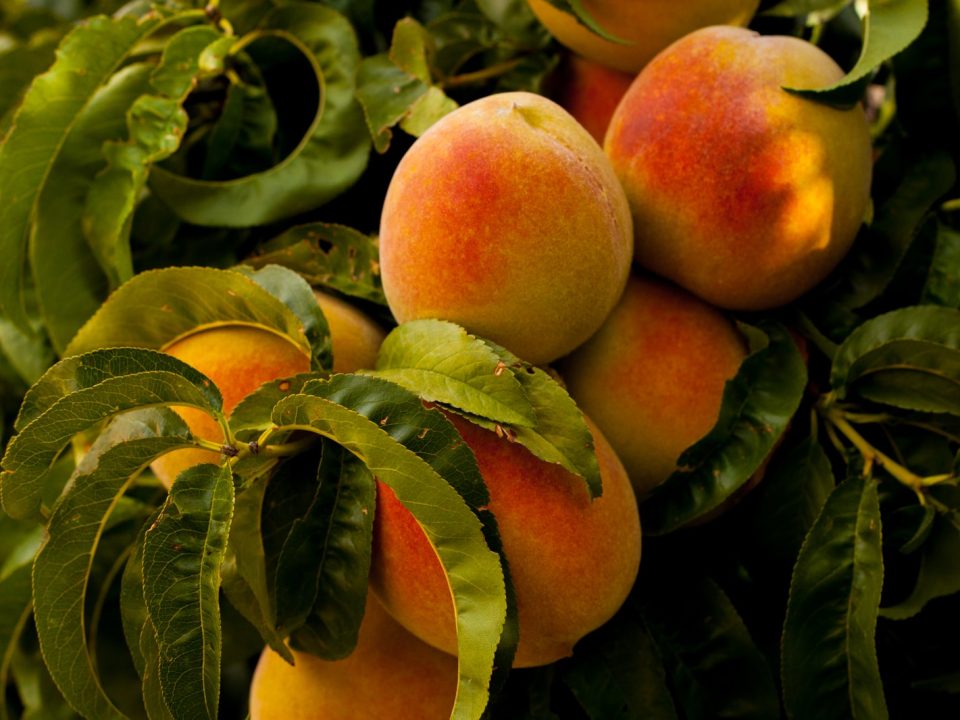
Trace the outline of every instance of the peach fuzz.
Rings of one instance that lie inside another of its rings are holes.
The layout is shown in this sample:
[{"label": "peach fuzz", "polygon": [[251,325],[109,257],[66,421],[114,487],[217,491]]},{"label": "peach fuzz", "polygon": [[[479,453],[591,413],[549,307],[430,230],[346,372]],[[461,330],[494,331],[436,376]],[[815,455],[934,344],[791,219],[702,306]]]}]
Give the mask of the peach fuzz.
[{"label": "peach fuzz", "polygon": [[[521,446],[455,416],[450,418],[475,454],[490,495],[489,509],[496,518],[517,599],[520,637],[514,667],[545,665],[570,655],[574,644],[584,635],[608,621],[627,597],[639,569],[641,536],[636,499],[622,465],[602,435],[591,425],[603,482],[603,495],[591,502],[584,481],[556,465],[542,462]],[[450,591],[437,556],[419,525],[387,486],[378,484],[371,586],[390,613],[417,636],[448,653],[456,650],[455,618]]]},{"label": "peach fuzz", "polygon": [[718,419],[725,383],[734,377],[746,356],[746,344],[731,321],[716,309],[683,290],[652,277],[632,277],[621,300],[599,332],[593,338],[557,366],[572,397],[605,434],[622,461],[640,499],[676,470],[679,454],[710,431]]},{"label": "peach fuzz", "polygon": [[606,131],[614,111],[634,79],[634,75],[614,70],[579,56],[571,54],[565,60],[554,79],[557,87],[552,96],[563,107],[584,127],[599,144],[603,143]]},{"label": "peach fuzz", "polygon": [[659,52],[678,39],[700,28],[715,25],[747,25],[758,8],[759,0],[621,0],[582,0],[583,7],[605,31],[627,42],[623,44],[606,40],[582,25],[573,15],[558,9],[545,0],[529,0],[529,5],[540,20],[560,43],[577,53],[602,65],[625,72],[637,73]]},{"label": "peach fuzz", "polygon": [[356,648],[351,655],[340,661],[326,661],[306,653],[295,653],[295,665],[291,666],[268,647],[260,657],[250,690],[250,720],[368,720],[372,718],[409,718],[419,720],[447,720],[453,707],[457,684],[457,659],[427,645],[406,631],[390,617],[375,599],[369,597]]},{"label": "peach fuzz", "polygon": [[871,139],[861,107],[841,111],[787,92],[783,87],[812,88],[828,86],[841,78],[844,72],[820,49],[797,38],[759,35],[741,28],[715,27],[695,32],[666,49],[638,76],[613,116],[604,146],[627,193],[635,221],[636,261],[720,307],[742,310],[768,309],[790,302],[824,279],[850,248],[868,206],[871,175]]},{"label": "peach fuzz", "polygon": [[[175,341],[163,350],[205,374],[217,385],[223,395],[223,411],[228,416],[240,401],[264,383],[310,370],[310,358],[291,340],[266,329],[252,326],[226,325],[201,329]],[[375,322],[348,303],[325,293],[314,292],[329,325],[334,357],[333,372],[349,372],[375,366],[377,352],[386,333]],[[200,449],[187,449],[171,452],[152,463],[151,469],[168,489],[184,469],[203,462],[218,462],[220,458],[216,452]],[[206,413],[192,408],[176,407],[177,411],[184,419],[195,436],[215,442],[223,441],[223,433],[216,421]]]},{"label": "peach fuzz", "polygon": [[605,155],[588,133],[556,103],[537,95],[519,92],[488,96],[464,106],[440,120],[415,142],[400,162],[388,188],[380,225],[380,255],[383,286],[391,310],[399,322],[427,318],[454,321],[476,334],[495,341],[533,364],[547,363],[580,345],[598,328],[624,288],[632,257],[632,228],[627,201]]}]

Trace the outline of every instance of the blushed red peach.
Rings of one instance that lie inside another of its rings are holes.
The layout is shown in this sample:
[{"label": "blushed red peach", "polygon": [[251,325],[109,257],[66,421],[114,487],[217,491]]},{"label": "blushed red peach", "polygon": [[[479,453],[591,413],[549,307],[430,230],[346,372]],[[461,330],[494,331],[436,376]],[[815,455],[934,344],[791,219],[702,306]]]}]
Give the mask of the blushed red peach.
[{"label": "blushed red peach", "polygon": [[718,310],[677,287],[653,277],[632,277],[619,303],[598,333],[558,366],[570,394],[601,429],[621,459],[640,499],[675,471],[680,454],[711,430],[719,416],[725,383],[734,377],[746,355],[746,344],[731,321]]},{"label": "blushed red peach", "polygon": [[547,0],[528,0],[532,10],[559,42],[582,56],[613,69],[633,73],[640,71],[655,55],[676,40],[700,28],[715,25],[747,25],[757,8],[760,0],[616,0],[582,0],[583,7],[605,31],[628,42],[622,44],[606,40],[582,25],[574,16],[555,7]]},{"label": "blushed red peach", "polygon": [[869,198],[871,174],[871,140],[861,106],[842,111],[787,92],[782,88],[821,88],[838,81],[844,73],[831,58],[810,43],[791,37],[763,36],[738,28],[712,27],[691,34],[666,49],[640,73],[613,116],[604,146],[628,195],[634,218],[637,262],[721,307],[744,310],[768,309],[790,302],[824,279],[848,251],[863,220]]},{"label": "blushed red peach", "polygon": [[632,255],[632,229],[627,201],[605,155],[585,130],[557,104],[540,96],[520,92],[491,95],[462,107],[437,122],[410,148],[397,167],[386,196],[380,225],[380,255],[383,286],[391,310],[399,322],[427,318],[450,320],[502,345],[532,364],[546,363],[572,350],[594,333],[617,300],[626,282]]},{"label": "blushed red peach", "polygon": [[[574,644],[584,635],[603,624],[618,610],[634,583],[640,558],[640,523],[635,497],[623,467],[604,437],[591,425],[603,481],[603,495],[591,502],[584,481],[556,465],[541,461],[521,446],[455,416],[451,419],[474,454],[490,494],[489,509],[496,518],[517,599],[520,637],[514,667],[544,665],[570,655]],[[453,603],[442,567],[421,528],[388,487],[379,483],[374,538],[374,556],[371,577],[372,588],[393,616],[421,639],[447,652],[457,651]]]}]

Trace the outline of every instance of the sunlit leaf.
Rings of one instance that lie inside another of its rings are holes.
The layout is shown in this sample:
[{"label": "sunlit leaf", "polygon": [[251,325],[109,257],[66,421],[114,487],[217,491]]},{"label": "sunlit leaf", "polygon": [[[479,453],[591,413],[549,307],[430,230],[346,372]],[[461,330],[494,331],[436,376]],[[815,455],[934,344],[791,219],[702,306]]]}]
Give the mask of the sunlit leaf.
[{"label": "sunlit leaf", "polygon": [[63,395],[47,406],[39,405],[38,413],[8,445],[2,462],[4,471],[0,478],[0,493],[6,512],[15,517],[28,517],[39,509],[42,498],[43,482],[58,456],[73,436],[123,412],[146,406],[166,405],[187,405],[215,414],[222,410],[222,400],[218,390],[205,376],[173,357],[150,350],[127,348],[98,351],[76,358],[68,358],[52,368],[36,386],[45,399],[59,392]]},{"label": "sunlit leaf", "polygon": [[93,718],[122,718],[121,714],[103,691],[95,661],[88,651],[84,601],[87,594],[92,564],[113,507],[132,483],[135,475],[162,453],[189,445],[189,432],[181,419],[171,412],[151,410],[122,418],[97,440],[78,469],[73,481],[55,507],[48,526],[49,534],[34,563],[35,615],[37,630],[47,666],[64,696],[83,715]]},{"label": "sunlit leaf", "polygon": [[22,298],[24,276],[27,230],[39,196],[51,174],[51,170],[67,135],[96,92],[118,69],[136,44],[158,25],[158,16],[147,19],[98,17],[75,27],[59,46],[57,58],[50,70],[33,81],[13,120],[13,124],[0,149],[0,195],[5,199],[0,206],[0,254],[5,258],[0,267],[0,312],[24,330],[28,329]]},{"label": "sunlit leaf", "polygon": [[[311,64],[320,97],[312,122],[299,143],[291,153],[270,169],[233,180],[209,181],[182,176],[155,166],[149,180],[151,189],[182,218],[197,225],[244,227],[274,222],[320,206],[351,186],[366,168],[370,140],[363,126],[362,111],[354,95],[356,73],[360,58],[355,33],[348,21],[336,11],[318,4],[296,2],[273,8],[255,31],[242,41],[248,54],[253,54],[258,40],[271,38],[291,46]],[[271,57],[255,58],[260,63],[269,61]]]},{"label": "sunlit leaf", "polygon": [[318,396],[297,395],[282,400],[274,411],[274,421],[278,426],[315,432],[334,440],[362,460],[378,479],[388,485],[420,524],[443,563],[451,588],[457,616],[460,685],[452,718],[479,718],[487,701],[487,690],[494,654],[506,611],[504,580],[498,557],[487,546],[479,522],[455,490],[420,457],[395,442],[380,425],[347,408]]},{"label": "sunlit leaf", "polygon": [[145,535],[143,550],[144,596],[151,621],[154,625],[159,653],[159,681],[166,704],[174,717],[204,717],[214,720],[218,717],[221,659],[221,637],[219,595],[221,571],[233,514],[234,494],[232,475],[228,467],[201,464],[188,469],[178,476],[157,519]]},{"label": "sunlit leaf", "polygon": [[262,327],[286,336],[308,354],[311,350],[301,322],[294,312],[263,287],[239,272],[209,268],[187,268],[173,267],[141,273],[114,292],[77,334],[67,348],[67,355],[73,355],[100,348],[123,346],[145,347],[159,349],[179,338],[205,326],[238,324]]},{"label": "sunlit leaf", "polygon": [[348,227],[326,223],[312,223],[293,227],[262,245],[257,254],[247,259],[247,263],[259,268],[269,264],[275,264],[290,268],[303,276],[310,284],[327,286],[346,294],[386,306],[380,278],[378,238],[365,235]]}]

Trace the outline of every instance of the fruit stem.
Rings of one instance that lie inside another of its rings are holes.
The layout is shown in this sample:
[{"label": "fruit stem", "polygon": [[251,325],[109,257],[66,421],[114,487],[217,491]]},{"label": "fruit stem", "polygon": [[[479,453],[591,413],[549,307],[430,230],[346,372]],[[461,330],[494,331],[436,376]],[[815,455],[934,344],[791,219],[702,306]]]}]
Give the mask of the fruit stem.
[{"label": "fruit stem", "polygon": [[875,464],[881,467],[894,478],[915,492],[922,506],[928,505],[925,490],[928,484],[926,479],[914,473],[873,446],[861,435],[855,429],[848,420],[843,410],[835,407],[831,407],[824,410],[825,419],[850,442],[863,457],[865,464],[865,472]]},{"label": "fruit stem", "polygon": [[284,457],[297,455],[316,444],[317,437],[308,437],[297,441],[264,447],[260,450],[259,454],[266,457]]},{"label": "fruit stem", "polygon": [[464,73],[457,75],[451,76],[440,81],[436,84],[442,89],[451,88],[474,84],[478,84],[490,79],[498,77],[511,71],[521,63],[522,58],[515,58],[472,72]]}]

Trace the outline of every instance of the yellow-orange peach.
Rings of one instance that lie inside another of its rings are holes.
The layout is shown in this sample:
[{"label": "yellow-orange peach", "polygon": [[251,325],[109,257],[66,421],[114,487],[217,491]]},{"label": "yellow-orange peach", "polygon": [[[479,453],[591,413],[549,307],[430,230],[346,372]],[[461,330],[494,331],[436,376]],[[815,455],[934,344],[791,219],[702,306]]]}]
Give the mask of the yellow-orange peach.
[{"label": "yellow-orange peach", "polygon": [[355,720],[386,719],[447,720],[453,707],[457,683],[457,659],[427,645],[406,631],[389,616],[375,599],[369,599],[355,651],[345,659],[332,663],[304,653],[295,653],[295,666],[290,666],[276,653],[268,649],[263,652],[255,672],[250,692],[250,720]]},{"label": "yellow-orange peach", "polygon": [[582,0],[583,7],[606,31],[628,43],[622,44],[606,40],[582,25],[574,16],[555,7],[546,0],[529,0],[530,7],[541,21],[562,44],[581,55],[608,67],[626,72],[636,73],[658,53],[674,41],[700,28],[713,25],[747,25],[756,10],[760,0],[684,0],[679,3],[674,0]]},{"label": "yellow-orange peach", "polygon": [[599,332],[558,366],[571,395],[602,430],[622,460],[639,498],[644,496],[676,470],[679,454],[711,430],[718,419],[725,382],[735,376],[746,354],[745,343],[732,322],[719,311],[680,288],[651,277],[632,277],[620,302]]},{"label": "yellow-orange peach", "polygon": [[[603,496],[591,502],[584,481],[556,465],[542,462],[521,446],[459,418],[451,418],[475,455],[490,495],[489,509],[496,518],[517,599],[520,636],[514,667],[544,665],[571,654],[574,643],[610,618],[624,601],[636,577],[640,556],[640,526],[635,497],[622,465],[602,435],[591,425],[603,481]],[[371,576],[372,586],[391,614],[418,637],[447,652],[456,652],[455,620],[450,591],[436,555],[419,525],[385,485],[379,484],[374,533],[374,557]]]},{"label": "yellow-orange peach", "polygon": [[599,144],[603,143],[606,131],[614,111],[635,77],[634,74],[626,73],[612,69],[577,55],[571,54],[560,68],[555,79],[557,87],[554,97],[594,138]]},{"label": "yellow-orange peach", "polygon": [[380,255],[383,286],[391,310],[399,322],[432,317],[459,323],[475,334],[494,340],[531,363],[546,363],[574,349],[596,330],[615,303],[627,279],[632,255],[632,232],[629,209],[623,191],[596,141],[565,111],[549,99],[519,91],[489,96],[464,106],[438,121],[409,149],[397,168],[386,194],[380,225]]},{"label": "yellow-orange peach", "polygon": [[385,335],[383,328],[356,307],[338,297],[315,290],[315,296],[328,323],[333,351],[333,363],[332,372],[337,373],[348,373],[375,367],[378,352]]},{"label": "yellow-orange peach", "polygon": [[[223,396],[223,410],[228,416],[240,401],[265,382],[310,370],[310,358],[291,340],[262,328],[247,326],[223,326],[203,329],[174,342],[163,350],[203,373],[217,385]],[[374,366],[384,332],[374,321],[346,302],[324,293],[315,292],[317,299],[329,325],[334,357],[333,372],[349,372]],[[151,468],[164,485],[169,488],[179,473],[189,467],[202,462],[219,462],[217,452],[198,449],[176,450],[160,458],[152,464]],[[186,421],[192,432],[198,437],[215,442],[223,441],[222,431],[213,418],[199,410],[178,406],[177,411]]]},{"label": "yellow-orange peach", "polygon": [[768,309],[792,301],[822,280],[847,252],[861,224],[869,198],[871,171],[871,141],[862,108],[840,110],[785,92],[784,87],[819,88],[839,80],[844,74],[831,58],[810,43],[791,37],[763,36],[740,28],[714,27],[694,32],[666,49],[639,74],[613,116],[604,146],[628,195],[634,217],[637,261],[719,307],[746,310]]}]

